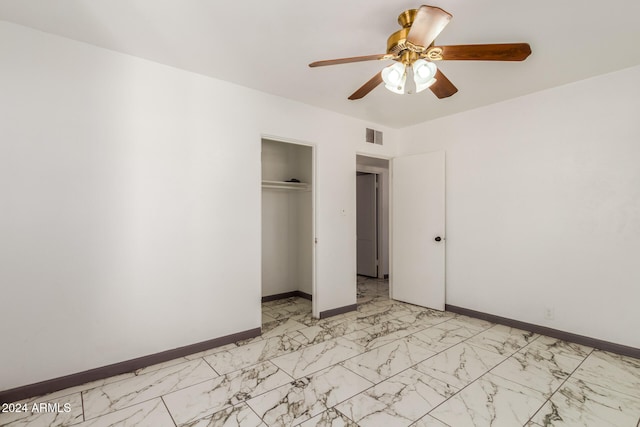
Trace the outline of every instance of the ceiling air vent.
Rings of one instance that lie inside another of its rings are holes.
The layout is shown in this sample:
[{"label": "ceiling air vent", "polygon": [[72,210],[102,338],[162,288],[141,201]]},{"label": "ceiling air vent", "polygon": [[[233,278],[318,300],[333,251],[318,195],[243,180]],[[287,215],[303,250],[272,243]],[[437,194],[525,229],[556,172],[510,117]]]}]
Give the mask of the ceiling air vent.
[{"label": "ceiling air vent", "polygon": [[381,131],[373,130],[375,129],[366,128],[366,142],[381,145],[383,144],[383,134]]}]

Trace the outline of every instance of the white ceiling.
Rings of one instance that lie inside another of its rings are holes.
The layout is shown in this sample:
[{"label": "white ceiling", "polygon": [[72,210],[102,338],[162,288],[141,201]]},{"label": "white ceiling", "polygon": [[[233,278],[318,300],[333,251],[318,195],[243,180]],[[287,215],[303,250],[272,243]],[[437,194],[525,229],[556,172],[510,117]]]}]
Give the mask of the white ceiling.
[{"label": "white ceiling", "polygon": [[460,90],[450,98],[439,100],[428,91],[415,95],[396,95],[380,86],[362,100],[348,101],[348,96],[389,62],[374,61],[310,69],[307,64],[315,60],[385,53],[387,36],[400,28],[396,21],[398,13],[421,4],[406,0],[327,0],[312,2],[285,0],[251,0],[239,1],[199,0],[0,0],[0,19],[20,24],[88,43],[225,80],[383,125],[402,127],[608,72],[640,64],[640,2],[636,0],[542,0],[528,1],[506,0],[430,0],[428,4],[439,6],[453,14],[453,19],[436,41],[438,45],[513,42],[529,42],[534,53],[524,62],[480,62],[454,61],[437,63],[439,67]]}]

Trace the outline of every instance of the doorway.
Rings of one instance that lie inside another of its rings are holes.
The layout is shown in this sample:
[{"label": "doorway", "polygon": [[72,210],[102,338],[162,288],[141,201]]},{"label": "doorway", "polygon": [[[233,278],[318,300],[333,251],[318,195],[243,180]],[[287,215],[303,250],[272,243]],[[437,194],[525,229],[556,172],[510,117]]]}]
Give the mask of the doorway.
[{"label": "doorway", "polygon": [[[386,283],[388,298],[438,310],[444,310],[445,305],[445,151],[437,151],[392,158],[392,161],[363,155],[356,155],[356,172],[377,174],[378,186],[377,205],[378,241],[378,272],[376,280],[389,279]],[[368,290],[370,286],[364,287],[363,284],[371,284],[371,279],[364,276],[357,276],[358,304],[365,298],[360,289]]]},{"label": "doorway", "polygon": [[311,318],[314,312],[313,296],[315,291],[315,250],[314,237],[315,233],[314,166],[315,151],[314,146],[291,141],[263,137],[261,141],[262,191],[261,205],[262,239],[262,323],[263,335],[295,316],[307,316]]},{"label": "doorway", "polygon": [[389,160],[362,155],[356,155],[356,215],[357,237],[356,253],[357,265],[357,293],[359,304],[371,296],[388,298],[389,258]]}]

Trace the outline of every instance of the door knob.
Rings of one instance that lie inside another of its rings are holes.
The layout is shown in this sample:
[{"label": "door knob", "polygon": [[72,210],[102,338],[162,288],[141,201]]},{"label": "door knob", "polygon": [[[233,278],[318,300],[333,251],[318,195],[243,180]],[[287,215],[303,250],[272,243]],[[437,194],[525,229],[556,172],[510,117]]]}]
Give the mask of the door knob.
[{"label": "door knob", "polygon": [[436,236],[434,240],[437,242],[440,242],[442,240],[440,236]]}]

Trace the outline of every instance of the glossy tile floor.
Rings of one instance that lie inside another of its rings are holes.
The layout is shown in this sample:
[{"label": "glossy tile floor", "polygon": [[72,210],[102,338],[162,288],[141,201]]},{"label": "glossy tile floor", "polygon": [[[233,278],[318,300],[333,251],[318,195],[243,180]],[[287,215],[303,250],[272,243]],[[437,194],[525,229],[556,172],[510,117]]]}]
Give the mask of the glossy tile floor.
[{"label": "glossy tile floor", "polygon": [[310,316],[310,302],[297,297],[263,304],[263,336],[197,354],[131,373],[52,394],[32,401],[69,404],[70,412],[36,414],[27,418],[14,414],[0,414],[0,426],[243,426],[401,426],[432,427],[541,426],[638,427],[640,420],[640,361],[459,315],[439,312],[389,300],[386,281],[358,278],[358,311],[318,321]]}]

